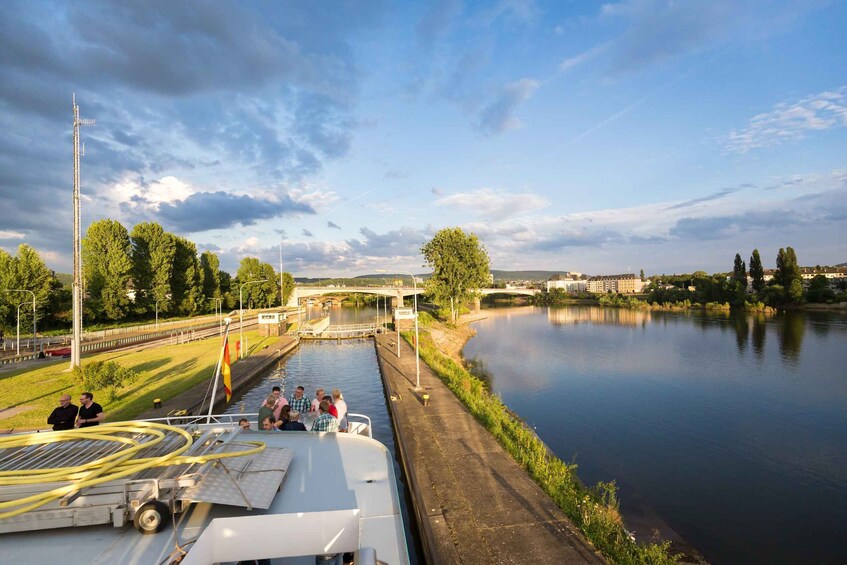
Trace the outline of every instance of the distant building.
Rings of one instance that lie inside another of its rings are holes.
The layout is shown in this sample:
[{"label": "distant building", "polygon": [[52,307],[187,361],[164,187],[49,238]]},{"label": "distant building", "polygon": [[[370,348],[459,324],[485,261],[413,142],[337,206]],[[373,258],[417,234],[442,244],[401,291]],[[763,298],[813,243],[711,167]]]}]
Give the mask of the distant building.
[{"label": "distant building", "polygon": [[582,292],[586,291],[587,285],[587,278],[582,273],[574,272],[569,272],[561,275],[557,274],[552,276],[546,283],[546,287],[548,292],[553,289],[558,288],[562,289],[566,292]]},{"label": "distant building", "polygon": [[[800,269],[802,280],[804,287],[808,287],[811,281],[815,276],[822,275],[827,279],[829,286],[832,290],[838,290],[839,284],[847,284],[847,268],[843,267],[801,267]],[[765,284],[769,284],[773,281],[776,269],[765,269],[763,279]],[[752,291],[752,280],[748,275],[748,291]]]},{"label": "distant building", "polygon": [[629,294],[641,292],[644,284],[639,277],[634,274],[621,274],[619,275],[611,275],[597,276],[589,278],[587,282],[587,291],[594,293],[604,293],[611,292],[616,293]]}]

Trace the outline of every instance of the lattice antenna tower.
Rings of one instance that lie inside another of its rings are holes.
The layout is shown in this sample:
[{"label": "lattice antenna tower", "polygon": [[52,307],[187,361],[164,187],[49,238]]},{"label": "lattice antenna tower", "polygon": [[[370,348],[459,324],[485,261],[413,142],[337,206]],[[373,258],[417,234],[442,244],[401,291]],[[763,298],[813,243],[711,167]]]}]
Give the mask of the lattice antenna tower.
[{"label": "lattice antenna tower", "polygon": [[80,151],[80,125],[93,125],[96,121],[88,119],[80,119],[79,114],[79,108],[75,100],[75,93],[72,97],[73,117],[73,153],[74,157],[73,176],[73,219],[74,223],[73,260],[73,339],[71,349],[71,369],[80,365],[81,355],[82,319],[82,273],[80,223],[80,157],[85,153]]}]

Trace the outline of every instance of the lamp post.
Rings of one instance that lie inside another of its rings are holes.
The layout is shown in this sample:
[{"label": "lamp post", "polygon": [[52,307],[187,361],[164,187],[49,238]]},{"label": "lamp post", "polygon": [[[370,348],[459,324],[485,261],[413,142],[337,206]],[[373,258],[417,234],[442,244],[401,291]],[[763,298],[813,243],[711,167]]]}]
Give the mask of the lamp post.
[{"label": "lamp post", "polygon": [[[36,297],[33,291],[25,289],[9,289],[4,292],[14,292],[29,293],[32,295],[33,317],[33,353],[35,353],[36,343]],[[17,355],[20,355],[19,349],[20,343],[20,304],[18,307],[18,318],[17,323],[18,327],[17,346]]]},{"label": "lamp post", "polygon": [[158,329],[159,327],[158,318],[158,303],[164,299],[157,299],[155,302],[155,329],[159,330]]},{"label": "lamp post", "polygon": [[17,307],[17,325],[16,348],[16,356],[19,357],[20,355],[20,307],[27,303],[20,303]]},{"label": "lamp post", "polygon": [[420,369],[419,346],[418,319],[417,294],[416,277],[409,272],[404,272],[412,278],[414,289],[414,304],[415,326],[415,342],[416,364],[416,384],[415,391],[421,391],[420,380]]},{"label": "lamp post", "polygon": [[211,297],[209,300],[216,301],[215,306],[215,314],[219,316],[219,332],[222,336],[223,332],[223,328],[222,305],[222,298]]},{"label": "lamp post", "polygon": [[248,281],[240,285],[239,296],[239,311],[240,351],[239,358],[243,360],[246,347],[243,335],[243,289],[246,285],[267,282],[267,278],[262,280],[252,281]]}]

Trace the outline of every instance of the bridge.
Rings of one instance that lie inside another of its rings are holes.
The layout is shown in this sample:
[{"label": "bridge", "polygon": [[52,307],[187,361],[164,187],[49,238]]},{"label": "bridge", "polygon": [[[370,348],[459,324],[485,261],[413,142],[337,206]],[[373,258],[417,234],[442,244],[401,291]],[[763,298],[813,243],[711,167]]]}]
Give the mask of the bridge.
[{"label": "bridge", "polygon": [[[302,299],[331,294],[351,294],[355,293],[366,294],[372,294],[391,298],[393,307],[404,307],[404,298],[417,294],[421,295],[425,293],[422,285],[417,287],[398,287],[394,286],[378,287],[326,287],[296,286],[289,299],[287,306],[292,307],[297,307]],[[504,294],[533,296],[541,292],[539,289],[513,288],[497,289],[485,288],[478,291],[481,295]],[[478,299],[474,303],[477,309],[479,308]]]}]

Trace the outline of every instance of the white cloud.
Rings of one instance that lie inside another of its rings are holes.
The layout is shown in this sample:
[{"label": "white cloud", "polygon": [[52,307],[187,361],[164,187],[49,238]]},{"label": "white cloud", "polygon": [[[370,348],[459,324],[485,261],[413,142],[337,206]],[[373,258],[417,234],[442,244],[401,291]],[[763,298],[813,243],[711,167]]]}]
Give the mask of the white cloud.
[{"label": "white cloud", "polygon": [[111,199],[117,202],[130,202],[134,200],[141,199],[150,204],[157,205],[161,203],[172,203],[183,200],[197,192],[191,185],[172,176],[167,176],[160,179],[145,183],[136,178],[129,178],[114,185],[108,192]]},{"label": "white cloud", "polygon": [[745,128],[731,131],[725,141],[725,149],[730,152],[744,154],[754,149],[776,146],[787,141],[803,140],[809,132],[847,126],[847,86],[843,86],[833,91],[826,91],[803,99],[795,103],[779,103],[771,111],[754,116]]},{"label": "white cloud", "polygon": [[561,72],[566,72],[596,57],[604,52],[609,47],[610,43],[604,43],[602,44],[571,57],[564,60],[559,64],[558,69]]},{"label": "white cloud", "polygon": [[20,232],[5,230],[0,230],[0,239],[22,239],[26,236],[24,233]]},{"label": "white cloud", "polygon": [[543,208],[549,204],[548,200],[538,195],[531,193],[514,193],[498,191],[488,188],[484,188],[476,190],[449,195],[436,200],[436,206],[449,206],[461,208],[472,214],[498,220]]}]

